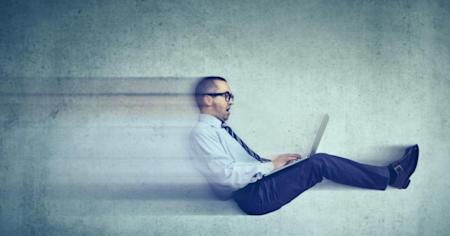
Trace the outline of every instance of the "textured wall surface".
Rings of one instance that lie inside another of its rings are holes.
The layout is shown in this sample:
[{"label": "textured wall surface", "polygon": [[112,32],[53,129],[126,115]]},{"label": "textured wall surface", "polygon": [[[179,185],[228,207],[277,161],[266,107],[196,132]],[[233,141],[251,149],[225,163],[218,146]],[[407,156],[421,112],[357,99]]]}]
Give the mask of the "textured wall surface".
[{"label": "textured wall surface", "polygon": [[[450,185],[448,173],[450,146],[450,4],[446,1],[146,1],[23,1],[3,0],[0,6],[0,235],[60,235],[65,234],[106,235],[295,235],[448,235],[450,231]],[[422,147],[419,165],[408,190],[372,191],[341,186],[326,181],[306,192],[278,211],[259,217],[243,215],[232,201],[215,201],[187,159],[185,138],[196,116],[187,94],[195,78],[205,75],[221,75],[228,79],[236,98],[230,122],[243,139],[258,152],[267,155],[283,152],[306,152],[323,113],[329,113],[330,121],[319,150],[372,164],[386,164],[400,156],[404,146],[417,143]]]}]

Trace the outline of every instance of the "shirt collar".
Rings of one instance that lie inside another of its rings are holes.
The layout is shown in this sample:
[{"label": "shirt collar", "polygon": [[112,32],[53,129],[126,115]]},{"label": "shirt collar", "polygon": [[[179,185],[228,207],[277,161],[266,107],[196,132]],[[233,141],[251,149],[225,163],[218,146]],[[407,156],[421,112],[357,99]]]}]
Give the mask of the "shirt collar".
[{"label": "shirt collar", "polygon": [[200,114],[199,117],[199,122],[205,123],[217,128],[221,128],[222,126],[222,121],[215,117],[211,115],[207,114]]}]

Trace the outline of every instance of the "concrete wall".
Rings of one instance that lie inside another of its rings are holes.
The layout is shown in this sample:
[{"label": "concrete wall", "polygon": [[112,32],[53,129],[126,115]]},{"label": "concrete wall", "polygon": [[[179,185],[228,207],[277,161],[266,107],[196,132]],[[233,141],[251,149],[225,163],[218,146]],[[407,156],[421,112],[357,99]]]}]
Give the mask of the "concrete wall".
[{"label": "concrete wall", "polygon": [[[0,228],[2,234],[40,234],[45,235],[78,234],[99,235],[104,234],[237,235],[294,235],[447,235],[450,228],[446,223],[450,217],[450,185],[446,168],[450,163],[450,124],[450,79],[450,4],[446,1],[113,1],[1,1],[0,6],[0,185]],[[185,137],[196,113],[186,94],[196,78],[204,75],[221,75],[228,79],[236,98],[230,122],[242,138],[259,153],[267,155],[283,152],[306,152],[322,115],[327,112],[331,118],[319,150],[373,164],[385,164],[400,156],[405,145],[417,143],[421,146],[420,164],[408,190],[370,191],[323,183],[308,191],[277,212],[259,217],[243,215],[232,201],[221,202],[211,199],[202,179],[191,167],[185,156]]]}]

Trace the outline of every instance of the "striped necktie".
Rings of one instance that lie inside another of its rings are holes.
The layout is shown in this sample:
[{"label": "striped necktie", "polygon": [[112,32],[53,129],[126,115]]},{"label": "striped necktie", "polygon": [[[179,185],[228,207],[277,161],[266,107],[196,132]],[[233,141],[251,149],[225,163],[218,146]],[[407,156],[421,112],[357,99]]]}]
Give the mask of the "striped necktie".
[{"label": "striped necktie", "polygon": [[270,162],[271,160],[263,158],[249,148],[234,132],[227,124],[223,123],[222,126],[238,143],[245,149],[247,153],[255,159],[260,162]]}]

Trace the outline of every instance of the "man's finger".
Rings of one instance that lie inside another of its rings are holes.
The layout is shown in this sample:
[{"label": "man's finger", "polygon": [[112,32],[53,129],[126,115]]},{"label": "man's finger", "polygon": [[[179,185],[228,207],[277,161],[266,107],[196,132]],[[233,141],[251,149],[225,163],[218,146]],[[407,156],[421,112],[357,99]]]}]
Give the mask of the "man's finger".
[{"label": "man's finger", "polygon": [[297,153],[291,155],[298,159],[302,158],[301,157],[301,155],[299,154],[295,154]]},{"label": "man's finger", "polygon": [[296,153],[287,153],[289,154],[285,154],[285,156],[294,157],[300,157],[300,155]]}]

